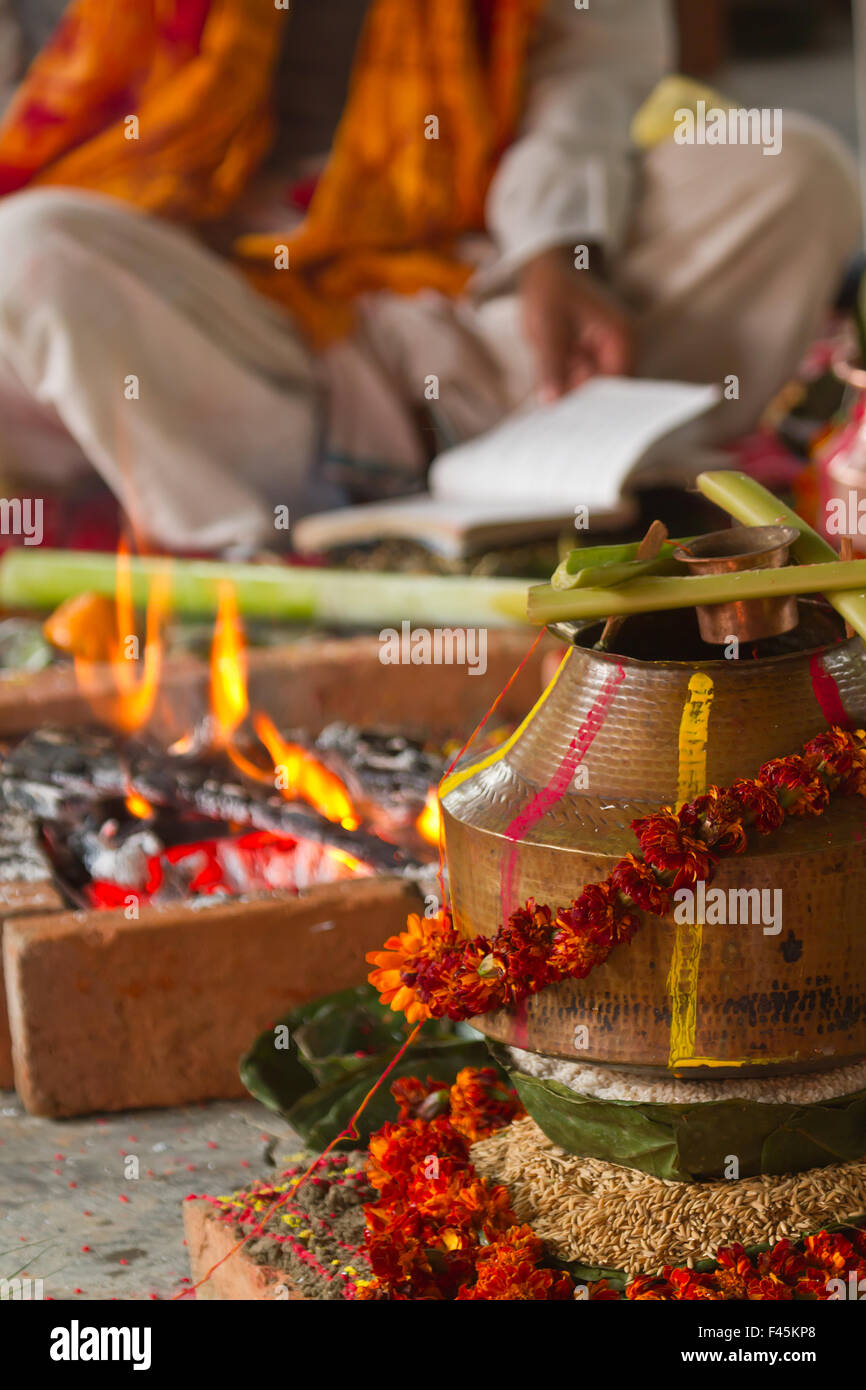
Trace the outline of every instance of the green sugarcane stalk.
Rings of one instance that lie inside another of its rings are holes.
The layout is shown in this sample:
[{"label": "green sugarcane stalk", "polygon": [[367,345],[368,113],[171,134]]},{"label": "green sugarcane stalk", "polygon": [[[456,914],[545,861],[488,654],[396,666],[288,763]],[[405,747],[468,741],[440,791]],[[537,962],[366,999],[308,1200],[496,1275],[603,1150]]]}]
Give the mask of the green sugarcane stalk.
[{"label": "green sugarcane stalk", "polygon": [[[240,614],[247,618],[316,622],[329,627],[382,627],[408,621],[416,624],[497,627],[526,622],[527,580],[462,576],[437,576],[332,570],[302,566],[230,564],[212,561],[135,557],[129,561],[133,603],[143,609],[151,584],[158,575],[169,575],[173,610],[183,616],[214,616],[222,584],[232,585]],[[52,609],[66,599],[86,591],[113,598],[116,592],[117,556],[110,554],[17,547],[7,551],[0,561],[0,607]]]},{"label": "green sugarcane stalk", "polygon": [[866,582],[866,560],[845,562],[837,560],[832,563],[694,576],[637,579],[619,589],[585,589],[556,592],[548,585],[533,586],[529,591],[528,616],[533,623],[594,619],[689,607],[694,605],[731,603],[747,600],[858,588]]},{"label": "green sugarcane stalk", "polygon": [[[550,579],[554,589],[561,590],[576,587],[576,577],[585,570],[635,562],[640,542],[600,546],[571,549],[558,566]],[[678,546],[690,544],[696,537],[689,537],[685,539],[665,541],[659,549],[659,560],[670,558]],[[621,582],[612,579],[611,583]]]},{"label": "green sugarcane stalk", "polygon": [[[790,551],[802,567],[839,559],[836,550],[793,511],[759,483],[742,472],[723,470],[701,473],[696,480],[702,494],[722,508],[742,524],[751,526],[786,525],[796,529],[799,534]],[[823,591],[827,600],[866,642],[866,591],[859,589],[855,592],[850,584],[844,584],[842,592]]]}]

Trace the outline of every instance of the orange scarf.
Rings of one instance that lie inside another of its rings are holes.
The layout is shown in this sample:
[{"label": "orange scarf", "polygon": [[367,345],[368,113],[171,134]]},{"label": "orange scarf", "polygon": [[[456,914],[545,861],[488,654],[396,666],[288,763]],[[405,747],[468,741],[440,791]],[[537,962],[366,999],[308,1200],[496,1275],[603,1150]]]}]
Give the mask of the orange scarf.
[{"label": "orange scarf", "polygon": [[[427,286],[455,295],[463,288],[471,270],[455,256],[454,241],[461,233],[482,227],[486,189],[519,115],[525,53],[541,0],[495,0],[489,9],[487,43],[480,44],[474,0],[371,0],[352,74],[345,111],[306,219],[293,236],[243,236],[236,247],[257,287],[286,304],[319,344],[350,329],[352,297],[367,289],[387,288],[408,294]],[[269,96],[288,11],[267,0],[75,0],[52,39],[33,63],[0,128],[0,194],[35,185],[59,185],[104,192],[163,216],[196,223],[221,217],[237,200],[274,138]]]}]

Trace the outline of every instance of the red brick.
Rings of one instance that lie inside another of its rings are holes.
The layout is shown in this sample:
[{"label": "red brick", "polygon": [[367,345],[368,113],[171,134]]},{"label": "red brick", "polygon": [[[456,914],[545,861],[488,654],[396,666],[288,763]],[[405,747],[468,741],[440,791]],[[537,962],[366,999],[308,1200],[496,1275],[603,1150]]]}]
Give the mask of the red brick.
[{"label": "red brick", "polygon": [[[253,1263],[241,1247],[229,1256],[196,1292],[196,1299],[236,1301],[309,1301],[284,1271]],[[192,1199],[183,1203],[183,1219],[193,1285],[223,1258],[237,1242],[237,1237],[226,1223],[216,1219],[211,1204],[201,1199]]]},{"label": "red brick", "polygon": [[11,1089],[14,1083],[11,1044],[2,956],[2,938],[5,924],[17,918],[62,908],[62,901],[51,881],[37,883],[20,882],[0,883],[0,1089]]},{"label": "red brick", "polygon": [[263,902],[221,904],[204,908],[143,909],[139,921],[127,921],[121,912],[69,912],[9,921],[4,934],[4,956],[16,1088],[28,1112],[57,1117],[139,1107],[168,1106],[245,1094],[237,1070],[238,1059],[262,1030],[290,1007],[328,992],[364,982],[369,969],[363,957],[404,926],[407,912],[422,910],[420,900],[398,878],[357,879],[318,887],[301,897],[275,896]]}]

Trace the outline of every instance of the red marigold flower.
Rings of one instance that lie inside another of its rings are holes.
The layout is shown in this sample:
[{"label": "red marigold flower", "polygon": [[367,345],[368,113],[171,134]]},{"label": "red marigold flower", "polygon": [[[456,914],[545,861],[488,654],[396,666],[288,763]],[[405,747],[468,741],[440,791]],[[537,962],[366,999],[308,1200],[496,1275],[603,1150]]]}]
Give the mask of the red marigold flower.
[{"label": "red marigold flower", "polygon": [[381,950],[369,953],[366,958],[369,963],[377,967],[368,976],[369,982],[379,991],[381,1002],[396,1012],[404,1012],[408,1021],[414,1023],[430,1017],[430,1010],[417,994],[415,984],[419,967],[429,959],[433,959],[459,940],[454,932],[449,913],[441,911],[430,918],[421,918],[416,914],[410,914],[407,919],[407,930],[388,939]]},{"label": "red marigold flower", "polygon": [[806,1265],[820,1268],[834,1275],[846,1272],[849,1262],[856,1260],[856,1252],[850,1241],[840,1233],[821,1232],[807,1237],[802,1241]]},{"label": "red marigold flower", "polygon": [[587,1285],[588,1291],[589,1301],[621,1301],[622,1295],[615,1289],[610,1286],[606,1277]]},{"label": "red marigold flower", "polygon": [[838,727],[833,727],[810,740],[803,749],[803,758],[810,770],[824,777],[833,788],[844,785],[855,770],[856,743],[849,732]]},{"label": "red marigold flower", "polygon": [[743,852],[747,847],[747,837],[743,822],[743,811],[737,800],[718,787],[712,786],[707,792],[682,806],[678,814],[678,820],[685,830],[693,831],[719,854],[729,855]]},{"label": "red marigold flower", "polygon": [[829,803],[830,792],[822,778],[811,769],[805,759],[797,754],[788,757],[772,760],[764,764],[760,770],[760,781],[777,791],[780,799],[789,815],[821,814]]},{"label": "red marigold flower", "polygon": [[[573,920],[584,925],[599,941],[611,944],[628,942],[641,925],[641,917],[620,895],[617,886],[610,880],[587,885],[572,905]],[[562,914],[556,918],[559,923]]]},{"label": "red marigold flower", "polygon": [[650,866],[635,857],[632,853],[628,854],[616,864],[610,876],[610,880],[621,895],[630,899],[643,912],[656,916],[662,916],[667,912],[670,905],[670,890],[659,882]]},{"label": "red marigold flower", "polygon": [[709,880],[717,858],[702,841],[681,826],[677,817],[668,807],[656,814],[633,821],[630,827],[636,832],[645,861],[661,872],[674,874],[670,888],[693,887],[700,879]]},{"label": "red marigold flower", "polygon": [[717,1253],[716,1258],[717,1263],[722,1270],[734,1273],[741,1276],[753,1273],[753,1266],[741,1243],[733,1243],[729,1246],[720,1248]]},{"label": "red marigold flower", "polygon": [[488,1136],[508,1124],[518,1115],[522,1115],[524,1110],[515,1092],[502,1081],[494,1068],[479,1069],[468,1067],[460,1071],[450,1091],[450,1121],[455,1130],[471,1143]]},{"label": "red marigold flower", "polygon": [[625,1298],[630,1301],[670,1301],[674,1296],[673,1290],[666,1278],[655,1275],[643,1274],[635,1277],[627,1286],[625,1290]]},{"label": "red marigold flower", "polygon": [[508,964],[504,957],[491,949],[492,944],[487,938],[479,937],[472,941],[464,941],[456,948],[432,960],[425,962],[419,967],[415,987],[418,995],[434,1017],[447,1017],[460,1021],[501,1008],[515,1001],[516,992],[507,974]]},{"label": "red marigold flower", "polygon": [[492,956],[506,961],[506,978],[516,1000],[538,992],[554,979],[549,964],[550,947],[553,935],[553,923],[551,909],[546,906],[537,907],[533,899],[529,899],[524,907],[511,914],[507,924],[498,931],[492,943]]},{"label": "red marigold flower", "polygon": [[805,1269],[805,1262],[801,1253],[797,1250],[789,1239],[781,1239],[770,1250],[758,1253],[756,1267],[760,1274],[771,1274],[791,1283]]},{"label": "red marigold flower", "polygon": [[745,816],[752,823],[759,834],[768,834],[778,829],[784,821],[785,813],[776,794],[772,789],[756,779],[737,779],[728,790],[728,795],[732,801],[738,805]]},{"label": "red marigold flower", "polygon": [[557,929],[551,953],[551,966],[559,978],[585,978],[594,967],[606,959],[612,948],[611,944],[579,918],[576,906],[571,909],[562,909],[557,916]]}]

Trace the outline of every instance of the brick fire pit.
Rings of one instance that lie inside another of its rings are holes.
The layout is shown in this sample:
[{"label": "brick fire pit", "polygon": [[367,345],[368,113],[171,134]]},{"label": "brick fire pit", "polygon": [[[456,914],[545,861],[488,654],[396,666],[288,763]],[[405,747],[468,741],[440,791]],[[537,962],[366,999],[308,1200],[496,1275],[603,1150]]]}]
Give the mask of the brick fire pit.
[{"label": "brick fire pit", "polygon": [[[8,1030],[0,990],[0,1087],[14,1083],[28,1111],[52,1117],[242,1095],[236,1060],[252,1038],[285,1009],[321,994],[364,981],[365,953],[404,925],[406,913],[421,907],[418,886],[388,872],[314,887],[300,894],[274,892],[263,899],[141,908],[138,920],[128,920],[122,911],[68,910],[36,845],[28,864],[0,858],[0,907]],[[525,631],[490,631],[486,674],[471,676],[461,667],[381,666],[377,639],[316,640],[248,653],[249,697],[280,726],[316,732],[333,720],[427,736],[468,736],[522,659],[529,644]],[[70,670],[52,669],[26,679],[0,682],[0,738],[48,725],[73,728],[93,722],[93,705],[79,691]],[[208,665],[187,657],[167,662],[151,730],[167,743],[193,726],[207,707]],[[496,710],[499,723],[516,720],[532,702],[540,686],[540,647]],[[109,671],[105,671],[106,698],[113,688]]]}]

